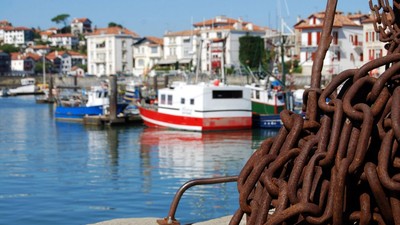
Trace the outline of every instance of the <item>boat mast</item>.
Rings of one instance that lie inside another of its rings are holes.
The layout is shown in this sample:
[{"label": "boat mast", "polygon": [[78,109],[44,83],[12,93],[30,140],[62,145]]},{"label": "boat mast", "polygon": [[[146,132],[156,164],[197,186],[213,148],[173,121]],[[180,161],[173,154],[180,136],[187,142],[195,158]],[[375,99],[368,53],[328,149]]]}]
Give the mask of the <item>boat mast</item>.
[{"label": "boat mast", "polygon": [[224,65],[225,59],[224,61],[225,53],[225,41],[227,40],[224,40],[221,54],[221,80],[222,84],[225,84],[225,70]]}]

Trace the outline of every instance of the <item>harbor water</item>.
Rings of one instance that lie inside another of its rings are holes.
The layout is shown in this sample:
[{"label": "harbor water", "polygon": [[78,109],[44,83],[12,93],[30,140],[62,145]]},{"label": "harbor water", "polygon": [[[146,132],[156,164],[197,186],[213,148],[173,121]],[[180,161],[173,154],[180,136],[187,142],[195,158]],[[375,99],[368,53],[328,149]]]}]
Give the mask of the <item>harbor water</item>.
[{"label": "harbor water", "polygon": [[[67,224],[85,224],[120,218],[163,217],[167,216],[173,196],[181,185],[190,179],[237,175],[250,156],[266,137],[277,134],[272,130],[255,130],[203,133],[156,129],[148,128],[141,125],[127,125],[111,127],[85,126],[78,123],[57,122],[54,118],[54,105],[36,104],[33,96],[19,96],[15,97],[0,98],[0,218],[0,224],[38,224],[42,225]],[[233,214],[238,207],[238,196],[236,183],[195,186],[184,193],[175,216],[182,224],[202,221]]]}]

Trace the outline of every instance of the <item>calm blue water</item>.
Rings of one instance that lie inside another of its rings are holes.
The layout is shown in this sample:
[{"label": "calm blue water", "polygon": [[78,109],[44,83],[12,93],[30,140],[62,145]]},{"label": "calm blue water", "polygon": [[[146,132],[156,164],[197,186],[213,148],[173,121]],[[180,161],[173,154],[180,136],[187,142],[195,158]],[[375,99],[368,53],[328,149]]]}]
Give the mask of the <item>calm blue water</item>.
[{"label": "calm blue water", "polygon": [[[32,95],[19,97],[0,98],[0,224],[38,224],[42,225],[67,224],[88,224],[117,218],[162,217],[167,216],[170,204],[175,193],[182,184],[190,179],[231,175],[236,175],[264,137],[276,134],[270,131],[260,130],[234,132],[198,133],[151,129],[138,125],[111,127],[91,127],[80,124],[56,122],[53,117],[53,105],[36,104]],[[238,207],[236,183],[212,185],[191,188],[184,194],[175,216],[183,223],[197,222],[232,214]]]}]

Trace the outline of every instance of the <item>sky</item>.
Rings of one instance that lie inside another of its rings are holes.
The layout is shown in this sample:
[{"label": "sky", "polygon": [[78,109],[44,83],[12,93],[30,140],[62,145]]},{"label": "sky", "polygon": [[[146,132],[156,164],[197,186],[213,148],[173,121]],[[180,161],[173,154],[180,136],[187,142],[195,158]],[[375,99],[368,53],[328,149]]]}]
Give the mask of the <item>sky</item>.
[{"label": "sky", "polygon": [[[139,0],[17,0],[0,0],[0,20],[7,20],[16,26],[45,29],[52,27],[59,27],[63,26],[50,20],[60,14],[69,14],[68,23],[74,18],[87,18],[91,20],[93,27],[104,28],[111,22],[119,24],[143,37],[150,36],[162,37],[166,31],[180,31],[192,29],[192,24],[221,15],[236,19],[242,19],[260,26],[267,26],[274,29],[280,28],[281,17],[291,29],[299,18],[306,18],[314,12],[324,11],[326,6],[326,0]],[[366,13],[370,12],[368,0],[338,0],[337,10],[344,12],[361,12]]]}]

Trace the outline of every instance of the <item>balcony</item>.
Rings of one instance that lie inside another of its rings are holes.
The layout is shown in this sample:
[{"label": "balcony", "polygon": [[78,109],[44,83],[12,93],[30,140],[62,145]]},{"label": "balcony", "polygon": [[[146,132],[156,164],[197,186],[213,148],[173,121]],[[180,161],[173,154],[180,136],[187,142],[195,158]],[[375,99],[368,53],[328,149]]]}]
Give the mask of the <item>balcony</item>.
[{"label": "balcony", "polygon": [[106,59],[104,58],[97,58],[93,60],[95,64],[96,63],[98,64],[101,63],[105,63],[106,61]]},{"label": "balcony", "polygon": [[353,47],[354,51],[355,51],[359,54],[361,54],[363,51],[363,43],[361,42],[356,42],[358,43],[353,43]]}]

